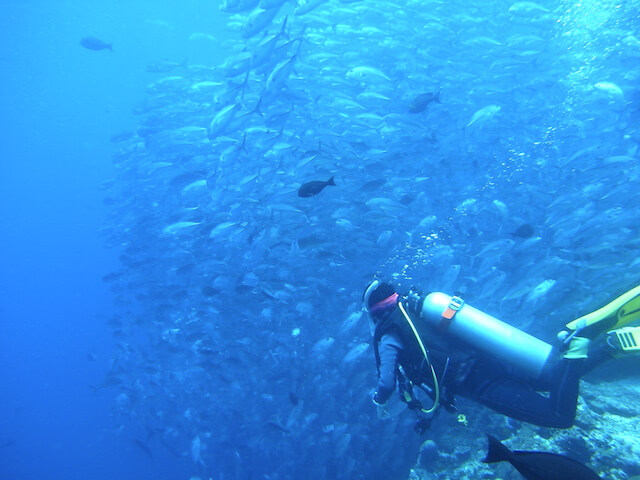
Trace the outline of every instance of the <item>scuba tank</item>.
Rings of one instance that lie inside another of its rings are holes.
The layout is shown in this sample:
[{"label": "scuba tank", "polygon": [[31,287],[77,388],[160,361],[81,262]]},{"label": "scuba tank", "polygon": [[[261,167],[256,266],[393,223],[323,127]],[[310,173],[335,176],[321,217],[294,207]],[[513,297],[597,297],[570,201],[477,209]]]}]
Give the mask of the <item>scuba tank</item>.
[{"label": "scuba tank", "polygon": [[451,335],[463,341],[489,355],[502,360],[535,378],[539,377],[552,349],[551,345],[495,318],[467,304],[460,297],[452,297],[440,292],[433,292],[425,297],[422,306],[421,315],[425,322],[445,334]]}]

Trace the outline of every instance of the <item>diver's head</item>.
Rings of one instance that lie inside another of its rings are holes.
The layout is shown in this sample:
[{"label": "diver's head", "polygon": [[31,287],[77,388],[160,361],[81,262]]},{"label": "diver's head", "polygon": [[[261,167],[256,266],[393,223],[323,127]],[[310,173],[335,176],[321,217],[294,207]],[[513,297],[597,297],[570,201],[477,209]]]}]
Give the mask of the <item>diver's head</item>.
[{"label": "diver's head", "polygon": [[394,286],[388,283],[377,281],[379,280],[374,280],[365,290],[363,297],[364,306],[371,319],[375,323],[382,314],[390,309],[394,309],[397,302],[398,295]]}]

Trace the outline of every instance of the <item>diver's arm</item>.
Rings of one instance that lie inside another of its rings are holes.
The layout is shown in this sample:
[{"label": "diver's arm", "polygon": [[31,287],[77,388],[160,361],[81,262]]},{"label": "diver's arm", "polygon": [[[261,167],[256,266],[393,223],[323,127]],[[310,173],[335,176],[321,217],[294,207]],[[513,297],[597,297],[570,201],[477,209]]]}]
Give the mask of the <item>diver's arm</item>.
[{"label": "diver's arm", "polygon": [[396,376],[398,353],[402,349],[402,345],[398,337],[392,334],[387,334],[381,337],[379,348],[380,362],[380,375],[376,391],[373,398],[374,403],[381,405],[385,403],[394,391],[396,383]]}]

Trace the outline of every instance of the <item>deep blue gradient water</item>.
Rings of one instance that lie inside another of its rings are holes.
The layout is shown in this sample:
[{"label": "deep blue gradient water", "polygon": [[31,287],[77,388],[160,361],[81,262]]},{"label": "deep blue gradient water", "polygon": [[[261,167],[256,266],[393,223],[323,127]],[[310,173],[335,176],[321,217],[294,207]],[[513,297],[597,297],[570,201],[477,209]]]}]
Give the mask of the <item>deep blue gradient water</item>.
[{"label": "deep blue gradient water", "polygon": [[[640,205],[638,190],[640,23],[633,2],[591,2],[431,1],[327,0],[308,13],[294,14],[296,1],[252,34],[249,11],[221,13],[219,1],[111,1],[5,1],[0,28],[0,480],[151,479],[278,480],[291,478],[384,480],[405,478],[424,437],[413,436],[411,411],[382,423],[370,401],[375,378],[370,332],[360,312],[360,289],[376,274],[427,290],[464,291],[473,304],[551,342],[558,327],[636,285],[640,237],[635,213]],[[470,429],[443,413],[428,433],[442,453],[439,480],[455,469],[477,464],[477,440],[487,428],[518,440],[556,437],[468,405]],[[581,424],[569,433],[570,440],[615,437],[617,420],[601,419],[581,404]],[[300,185],[336,176],[336,182],[310,198],[297,195]],[[92,51],[79,45],[88,35],[112,44],[114,50]],[[597,468],[613,472],[619,461],[605,454]],[[438,100],[415,108],[414,101],[441,94]]]},{"label": "deep blue gradient water", "polygon": [[[0,68],[0,298],[0,476],[4,480],[55,479],[176,478],[175,466],[158,458],[152,463],[109,419],[113,395],[88,388],[100,382],[108,366],[113,346],[105,320],[112,313],[113,301],[101,278],[116,267],[118,249],[105,250],[102,230],[106,217],[100,185],[112,176],[110,136],[133,127],[132,107],[140,98],[150,75],[145,70],[147,65],[167,59],[212,59],[216,53],[202,52],[188,40],[188,34],[199,29],[215,31],[217,10],[204,1],[164,2],[29,1],[4,3],[1,17]],[[79,46],[80,39],[91,34],[113,42],[114,53],[89,51]]]}]

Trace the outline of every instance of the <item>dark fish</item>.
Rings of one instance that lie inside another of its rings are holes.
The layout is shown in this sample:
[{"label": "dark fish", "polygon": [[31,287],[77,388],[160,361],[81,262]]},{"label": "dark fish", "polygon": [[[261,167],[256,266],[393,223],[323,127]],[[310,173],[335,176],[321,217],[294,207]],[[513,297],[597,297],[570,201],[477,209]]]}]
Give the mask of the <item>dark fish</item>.
[{"label": "dark fish", "polygon": [[321,192],[327,185],[336,186],[333,176],[327,181],[313,181],[302,184],[298,191],[298,197],[310,197],[315,195]]},{"label": "dark fish", "polygon": [[512,451],[491,435],[487,435],[489,442],[487,457],[482,462],[487,463],[493,463],[507,461],[515,468],[528,480],[601,480],[599,476],[589,468],[574,460],[562,455],[547,452],[525,451]]},{"label": "dark fish", "polygon": [[412,203],[415,199],[412,195],[406,194],[404,194],[399,200],[400,203],[404,205],[408,205]]},{"label": "dark fish", "polygon": [[85,37],[81,39],[80,44],[85,48],[96,51],[107,49],[113,51],[111,43],[110,45],[97,38],[93,37]]},{"label": "dark fish", "polygon": [[535,232],[535,231],[533,226],[529,224],[524,224],[520,226],[515,230],[515,231],[510,234],[515,237],[526,238],[530,238]]},{"label": "dark fish", "polygon": [[435,102],[440,103],[439,95],[441,94],[439,89],[438,92],[434,94],[432,93],[424,93],[419,95],[415,97],[409,106],[409,113],[419,113],[424,111],[428,107],[430,103]]},{"label": "dark fish", "polygon": [[219,294],[220,292],[221,291],[213,287],[208,286],[204,286],[201,291],[203,296],[208,297],[213,297]]},{"label": "dark fish", "polygon": [[127,337],[125,333],[121,330],[119,329],[115,329],[112,333],[115,338],[122,339],[126,339]]}]

